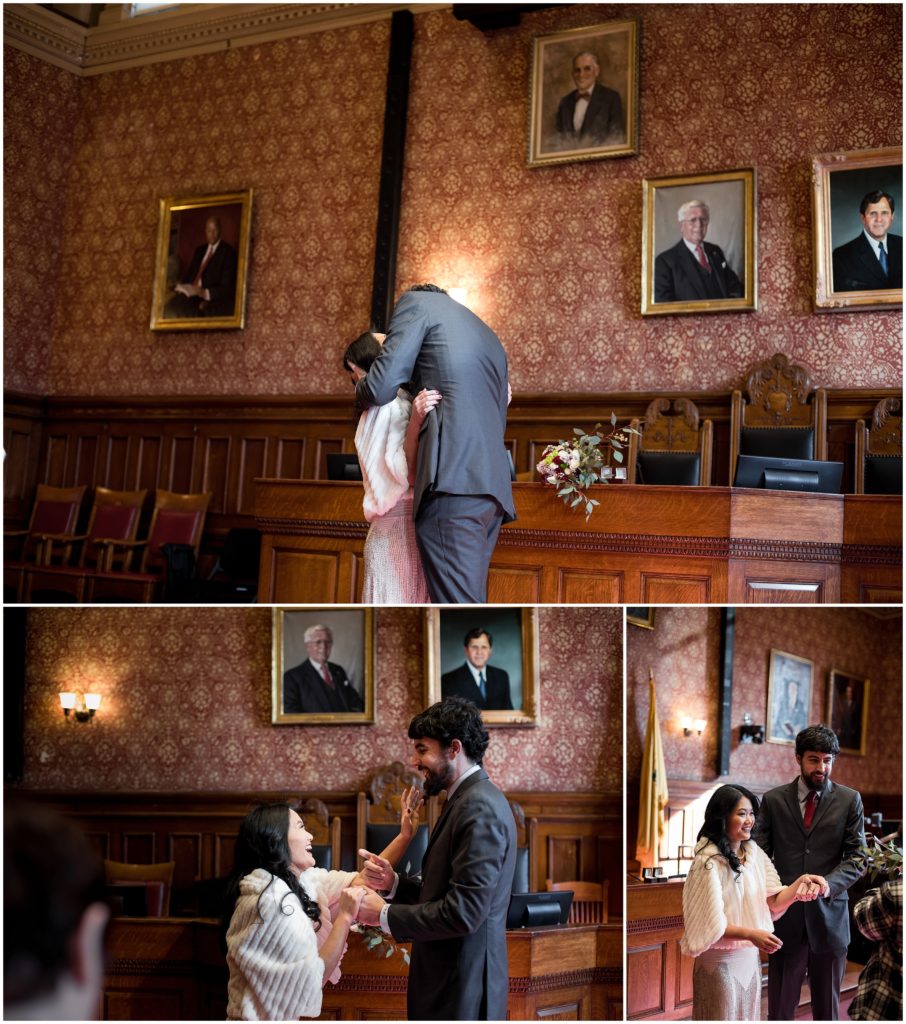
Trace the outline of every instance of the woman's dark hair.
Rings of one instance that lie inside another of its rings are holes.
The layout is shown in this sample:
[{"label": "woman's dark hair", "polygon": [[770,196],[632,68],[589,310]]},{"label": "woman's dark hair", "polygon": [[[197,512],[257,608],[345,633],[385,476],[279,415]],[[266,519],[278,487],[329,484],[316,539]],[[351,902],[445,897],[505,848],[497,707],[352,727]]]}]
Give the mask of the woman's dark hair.
[{"label": "woman's dark hair", "polygon": [[732,850],[726,831],[726,820],[743,797],[751,802],[753,814],[757,815],[759,804],[757,797],[743,786],[737,784],[720,786],[711,797],[705,811],[705,819],[696,839],[706,838],[716,845],[721,854],[726,858],[737,877],[740,876],[740,859]]},{"label": "woman's dark hair", "polygon": [[[261,867],[273,876],[258,898],[260,917],[260,900],[275,878],[281,879],[298,899],[306,916],[315,922],[315,930],[320,929],[320,909],[317,903],[309,897],[292,869],[288,838],[290,807],[285,804],[260,805],[248,813],[240,826],[235,847],[234,866],[226,888],[224,909],[221,923],[225,935],[237,901],[241,879]],[[284,905],[288,892],[281,901],[281,912],[288,915],[293,913],[293,907]]]},{"label": "woman's dark hair", "polygon": [[345,370],[350,371],[353,363],[367,373],[374,361],[381,352],[381,346],[371,331],[367,331],[358,336],[347,348],[342,359]]},{"label": "woman's dark hair", "polygon": [[835,733],[824,724],[810,725],[798,733],[795,740],[795,754],[800,757],[807,751],[830,754],[835,757],[839,754],[840,748],[839,742]]},{"label": "woman's dark hair", "polygon": [[475,763],[480,764],[489,742],[489,735],[482,721],[480,711],[474,703],[464,698],[451,696],[443,699],[417,715],[410,722],[408,733],[410,739],[428,738],[437,740],[443,749],[448,749],[454,739],[460,740],[466,756]]}]

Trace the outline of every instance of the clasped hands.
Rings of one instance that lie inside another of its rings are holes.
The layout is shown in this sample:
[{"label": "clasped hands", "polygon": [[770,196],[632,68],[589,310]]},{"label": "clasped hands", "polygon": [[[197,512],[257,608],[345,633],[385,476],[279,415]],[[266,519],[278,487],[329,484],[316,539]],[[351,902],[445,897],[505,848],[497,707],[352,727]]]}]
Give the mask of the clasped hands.
[{"label": "clasped hands", "polygon": [[796,885],[795,901],[808,902],[829,894],[829,885],[824,877],[814,874],[804,873],[792,884]]}]

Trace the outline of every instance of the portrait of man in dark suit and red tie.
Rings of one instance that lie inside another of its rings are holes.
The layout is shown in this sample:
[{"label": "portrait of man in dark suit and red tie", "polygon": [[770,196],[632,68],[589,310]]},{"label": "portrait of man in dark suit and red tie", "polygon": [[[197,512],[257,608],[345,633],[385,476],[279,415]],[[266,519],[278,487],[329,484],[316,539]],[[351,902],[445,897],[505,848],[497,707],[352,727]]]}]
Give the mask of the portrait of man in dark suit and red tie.
[{"label": "portrait of man in dark suit and red tie", "polygon": [[316,623],[305,630],[304,643],[308,656],[304,661],[284,672],[283,695],[283,711],[287,714],[309,714],[359,712],[364,711],[364,704],[361,696],[351,683],[344,668],[330,660],[333,644],[333,634],[329,627]]}]

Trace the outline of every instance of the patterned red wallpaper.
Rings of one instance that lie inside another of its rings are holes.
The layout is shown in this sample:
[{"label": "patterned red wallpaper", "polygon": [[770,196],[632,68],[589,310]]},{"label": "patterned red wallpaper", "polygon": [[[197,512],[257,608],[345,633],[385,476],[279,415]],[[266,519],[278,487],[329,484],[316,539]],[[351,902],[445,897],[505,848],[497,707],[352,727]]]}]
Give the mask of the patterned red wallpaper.
[{"label": "patterned red wallpaper", "polygon": [[[828,676],[831,668],[871,680],[868,727],[869,753],[866,757],[840,754],[834,775],[841,782],[870,792],[900,793],[902,785],[902,619],[882,620],[863,610],[843,608],[738,608],[736,614],[732,709],[733,739],[729,778],[764,786],[780,784],[795,777],[797,770],[793,748],[777,744],[739,745],[738,728],[746,711],[758,725],[765,723],[770,650],[777,649],[814,662],[810,721],[826,721]],[[653,632],[628,625],[627,778],[638,778],[647,713],[647,672],[654,670],[667,773],[670,778],[715,781],[720,610],[681,608],[657,608]],[[709,724],[703,737],[684,737],[677,720],[684,715],[707,718]]]},{"label": "patterned red wallpaper", "polygon": [[[513,388],[524,393],[732,387],[751,364],[781,349],[828,387],[893,386],[901,382],[902,318],[898,312],[813,315],[810,159],[816,153],[891,145],[901,142],[902,23],[897,5],[647,4],[637,8],[641,23],[641,156],[531,169],[525,165],[532,36],[626,16],[624,4],[576,4],[527,14],[519,28],[482,33],[445,10],[417,13],[398,268],[400,288],[425,278],[469,289],[469,303],[497,329],[510,355]],[[389,24],[380,22],[65,83],[65,74],[15,52],[6,67],[7,163],[6,292],[24,296],[6,315],[6,385],[24,391],[108,395],[346,393],[339,367],[330,359],[368,320]],[[640,310],[641,181],[646,177],[743,167],[758,169],[759,313],[642,319]],[[246,331],[157,335],[148,330],[159,197],[248,187],[256,189]],[[65,214],[49,216],[60,257],[36,271],[28,249],[41,227],[42,189]],[[50,144],[42,126],[74,122],[74,143]],[[50,184],[35,172],[51,156],[61,168]]]},{"label": "patterned red wallpaper", "polygon": [[[424,665],[422,612],[408,609],[376,611],[377,723],[357,726],[271,726],[270,721],[271,637],[269,608],[162,608],[138,609],[31,609],[28,621],[25,715],[25,787],[35,789],[118,791],[216,791],[297,788],[332,791],[358,791],[375,766],[407,757],[406,727],[410,718],[423,707]],[[578,791],[618,790],[622,784],[622,618],[620,609],[549,608],[539,612],[542,725],[531,729],[494,728],[485,764],[493,778],[507,790]],[[64,720],[56,693],[68,688],[101,692],[104,701],[96,719],[87,726]]]}]

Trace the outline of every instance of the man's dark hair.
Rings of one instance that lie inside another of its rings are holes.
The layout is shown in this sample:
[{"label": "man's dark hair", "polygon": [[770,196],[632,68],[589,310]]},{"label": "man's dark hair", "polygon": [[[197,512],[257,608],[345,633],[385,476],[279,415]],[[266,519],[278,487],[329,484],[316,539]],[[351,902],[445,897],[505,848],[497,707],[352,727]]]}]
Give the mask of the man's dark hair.
[{"label": "man's dark hair", "polygon": [[895,212],[895,202],[892,196],[884,190],[873,190],[865,195],[860,204],[859,210],[860,214],[864,215],[869,205],[880,202],[882,199],[886,199],[890,207],[891,213]]},{"label": "man's dark hair", "polygon": [[481,627],[474,627],[465,634],[464,641],[464,646],[467,647],[471,640],[478,639],[483,635],[487,637],[489,646],[493,648],[493,637],[488,629]]},{"label": "man's dark hair", "polygon": [[448,294],[445,289],[431,283],[424,283],[422,284],[414,285],[409,288],[409,291],[428,292],[434,292],[444,294]]},{"label": "man's dark hair", "polygon": [[4,1002],[7,1008],[53,994],[61,976],[69,970],[72,962],[72,943],[86,910],[93,904],[106,902],[103,863],[79,828],[53,811],[16,798],[7,802],[4,815]]},{"label": "man's dark hair", "polygon": [[840,750],[839,742],[835,733],[824,724],[810,725],[798,733],[795,742],[795,754],[800,757],[807,751],[811,751],[830,754],[836,756]]},{"label": "man's dark hair", "polygon": [[489,735],[482,721],[480,710],[473,702],[459,696],[449,696],[434,704],[414,717],[409,724],[408,735],[410,739],[428,738],[437,740],[443,749],[448,749],[454,739],[460,740],[467,758],[480,765],[489,742]]},{"label": "man's dark hair", "polygon": [[733,852],[726,831],[726,820],[744,796],[750,801],[753,813],[757,815],[759,804],[757,797],[746,788],[737,784],[728,784],[720,787],[711,797],[705,810],[704,822],[696,839],[706,838],[716,845],[736,875],[740,875],[740,860],[737,854]]}]

